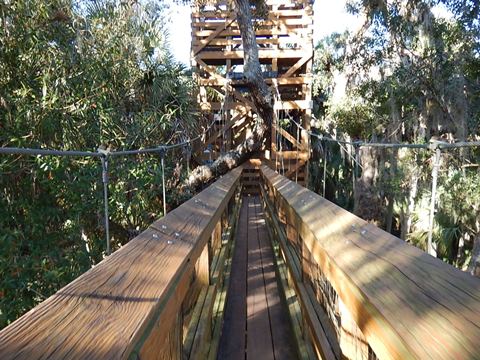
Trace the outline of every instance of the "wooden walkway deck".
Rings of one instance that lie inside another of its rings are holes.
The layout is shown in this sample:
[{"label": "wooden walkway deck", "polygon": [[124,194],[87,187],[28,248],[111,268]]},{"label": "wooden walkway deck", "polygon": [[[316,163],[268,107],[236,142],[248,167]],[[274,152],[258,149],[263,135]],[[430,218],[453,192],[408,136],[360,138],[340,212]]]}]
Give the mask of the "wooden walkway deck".
[{"label": "wooden walkway deck", "polygon": [[226,313],[218,355],[218,359],[277,359],[294,359],[298,358],[295,347],[287,309],[281,299],[277,284],[272,247],[268,237],[262,207],[258,196],[245,196],[243,199],[232,262],[232,270],[226,308]]}]

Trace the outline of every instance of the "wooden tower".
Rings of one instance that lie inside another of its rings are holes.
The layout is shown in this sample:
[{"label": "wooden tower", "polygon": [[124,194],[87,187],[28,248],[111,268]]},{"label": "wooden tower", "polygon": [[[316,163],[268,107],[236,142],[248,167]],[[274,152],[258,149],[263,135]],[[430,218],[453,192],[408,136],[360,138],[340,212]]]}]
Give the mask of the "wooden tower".
[{"label": "wooden tower", "polygon": [[[291,179],[305,185],[308,176],[309,142],[308,133],[299,129],[295,123],[301,124],[304,129],[309,129],[312,111],[311,91],[313,52],[313,1],[267,0],[269,12],[267,19],[257,19],[256,28],[257,41],[261,66],[266,82],[270,85],[275,98],[275,107],[276,119],[271,130],[271,144],[267,144],[257,156],[268,160],[273,168]],[[243,59],[242,42],[232,6],[230,1],[222,1],[213,6],[194,6],[192,12],[192,66],[200,88],[198,100],[204,113],[211,123],[215,120],[215,125],[208,134],[202,147],[195,149],[197,159],[201,162],[214,161],[220,154],[233,148],[247,137],[252,127],[252,121],[256,115],[254,103],[250,99],[243,78]]]}]

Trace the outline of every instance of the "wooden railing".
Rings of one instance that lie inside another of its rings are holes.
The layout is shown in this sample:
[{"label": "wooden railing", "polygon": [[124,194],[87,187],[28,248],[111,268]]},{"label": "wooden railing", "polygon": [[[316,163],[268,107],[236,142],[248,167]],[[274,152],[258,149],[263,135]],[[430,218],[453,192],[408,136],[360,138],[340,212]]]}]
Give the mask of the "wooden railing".
[{"label": "wooden railing", "polygon": [[280,260],[287,264],[289,281],[301,305],[302,318],[298,325],[303,335],[311,337],[315,349],[324,359],[480,359],[480,280],[460,271],[370,224],[278,174],[264,164],[260,168],[263,196],[267,217],[274,240],[280,245]]},{"label": "wooden railing", "polygon": [[215,358],[222,321],[225,290],[224,276],[228,273],[228,257],[238,206],[238,193],[242,167],[232,171],[194,197],[153,224],[145,231],[126,245],[0,332],[0,359],[196,359]]},{"label": "wooden railing", "polygon": [[256,180],[260,186],[266,216],[277,257],[277,272],[285,296],[301,358],[348,359],[480,359],[480,280],[458,270],[366,222],[280,175],[258,161],[253,161],[230,172],[205,190],[153,224],[135,239],[0,332],[0,359],[215,359],[221,332],[231,263],[229,259],[240,201],[241,181],[251,193]]}]

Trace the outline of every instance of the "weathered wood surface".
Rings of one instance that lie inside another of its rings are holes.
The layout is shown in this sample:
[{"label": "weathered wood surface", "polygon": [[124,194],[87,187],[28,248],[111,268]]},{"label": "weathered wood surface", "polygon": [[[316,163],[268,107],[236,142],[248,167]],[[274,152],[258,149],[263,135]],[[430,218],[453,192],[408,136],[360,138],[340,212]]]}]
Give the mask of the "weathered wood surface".
[{"label": "weathered wood surface", "polygon": [[232,266],[228,291],[224,321],[218,354],[218,359],[244,360],[245,356],[246,306],[246,277],[247,255],[247,248],[248,208],[247,198],[244,198],[240,212],[239,224],[236,230],[235,238],[235,246],[232,259]]},{"label": "weathered wood surface", "polygon": [[248,197],[248,231],[246,240],[248,245],[247,278],[247,356],[247,360],[252,360],[258,358],[269,360],[274,360],[274,355],[272,336],[270,329],[270,321],[268,304],[266,296],[264,272],[260,247],[258,236],[258,222],[255,197]]},{"label": "weathered wood surface", "polygon": [[[242,171],[241,167],[229,173],[202,192],[156,222],[145,231],[122,248],[55,294],[0,332],[0,359],[125,359],[135,353],[142,359],[173,358],[179,356],[177,334],[182,334],[178,315],[184,297],[187,291],[196,260],[200,255],[236,188]],[[176,328],[176,335],[170,332]]]},{"label": "weathered wood surface", "polygon": [[366,222],[310,191],[292,182],[263,165],[261,171],[264,181],[273,188],[277,203],[284,208],[289,218],[296,226],[312,257],[320,266],[379,358],[408,359],[476,359],[480,358],[480,280],[462,272]]},{"label": "weathered wood surface", "polygon": [[273,249],[268,237],[265,218],[259,196],[254,197],[256,217],[258,242],[262,263],[265,291],[271,330],[274,354],[275,360],[288,360],[296,358],[297,356],[294,346],[292,329],[287,309],[281,297],[275,269]]},{"label": "weathered wood surface", "polygon": [[[273,206],[262,187],[262,195],[270,222],[270,226],[271,230],[274,234],[276,241],[279,243],[282,256],[282,261],[288,265],[288,273],[297,298],[301,305],[303,318],[298,320],[303,324],[308,324],[313,342],[313,344],[322,359],[341,359],[340,350],[332,337],[329,338],[326,333],[327,318],[321,312],[316,309],[315,297],[309,296],[307,288],[303,282],[301,264],[293,244],[290,244],[284,227],[282,227],[275,213]],[[304,358],[314,358],[309,354],[308,347],[305,351]],[[286,291],[289,289],[284,286]],[[301,346],[301,342],[297,340]],[[308,334],[308,331],[303,332]]]},{"label": "weathered wood surface", "polygon": [[245,196],[243,202],[236,238],[229,292],[227,296],[226,315],[217,359],[294,359],[298,357],[295,351],[293,336],[286,306],[281,300],[276,279],[271,246],[268,242],[263,214],[258,196]]}]

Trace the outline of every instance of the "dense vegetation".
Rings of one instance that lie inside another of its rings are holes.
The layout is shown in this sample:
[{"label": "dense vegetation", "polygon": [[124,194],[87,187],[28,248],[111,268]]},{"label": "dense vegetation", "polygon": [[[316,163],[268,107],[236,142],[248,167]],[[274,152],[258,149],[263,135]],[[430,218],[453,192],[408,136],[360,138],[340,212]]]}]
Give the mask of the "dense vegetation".
[{"label": "dense vegetation", "polygon": [[[2,1],[0,10],[0,146],[96,151],[99,146],[115,149],[134,149],[181,141],[196,133],[193,85],[191,78],[171,57],[166,46],[165,27],[162,18],[164,10],[158,2],[81,1],[77,4],[67,0]],[[105,256],[105,243],[101,167],[98,159],[1,155],[0,160],[0,328],[4,326],[97,263]],[[115,158],[110,161],[110,222],[114,249],[126,242],[162,214],[162,197],[158,156],[143,156]],[[176,184],[186,175],[181,150],[167,155],[168,205],[180,202]]]},{"label": "dense vegetation", "polygon": [[[388,1],[375,0],[371,1],[349,1],[349,11],[363,18],[363,25],[358,31],[342,34],[332,34],[316,46],[315,94],[318,131],[344,140],[372,142],[387,142],[428,143],[434,141],[478,141],[480,120],[480,5],[477,1],[459,0]],[[433,151],[426,149],[382,149],[362,146],[357,153],[360,166],[356,175],[353,159],[356,153],[354,147],[316,142],[315,161],[311,162],[312,186],[318,191],[323,191],[323,154],[327,150],[326,196],[334,201],[420,247],[426,248],[433,162]],[[480,204],[480,148],[443,150],[439,179],[437,211],[435,217],[434,242],[437,246],[438,257],[461,268],[473,271],[480,249],[480,222],[478,215]]]},{"label": "dense vegetation", "polygon": [[[172,60],[166,45],[163,2],[101,0],[97,1],[39,0],[7,1],[0,3],[0,146],[95,151],[100,146],[116,149],[136,149],[185,140],[201,131],[195,105],[195,87],[188,73]],[[332,35],[317,44],[315,74],[316,132],[343,139],[386,142],[428,143],[433,140],[452,141],[478,140],[480,119],[480,4],[470,0],[371,0],[349,2],[349,10],[364,19],[364,26],[356,32]],[[1,155],[0,163],[0,329],[101,260],[105,254],[105,247],[101,171],[99,159],[19,156]],[[323,157],[328,158],[325,196],[420,247],[425,247],[431,186],[432,152],[428,150],[385,150],[363,147],[358,152],[359,167],[354,167],[355,148],[315,141],[310,173],[311,187],[321,193],[323,189]],[[473,267],[480,250],[480,205],[479,148],[443,151],[435,232],[438,256],[461,268]],[[111,159],[110,219],[114,249],[125,243],[160,215],[163,209],[158,156],[143,156]],[[182,153],[185,148],[167,154],[167,203],[172,207],[185,196],[176,189],[186,174]],[[447,10],[447,17],[433,15],[439,6]]]}]

